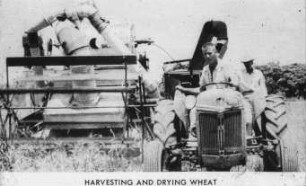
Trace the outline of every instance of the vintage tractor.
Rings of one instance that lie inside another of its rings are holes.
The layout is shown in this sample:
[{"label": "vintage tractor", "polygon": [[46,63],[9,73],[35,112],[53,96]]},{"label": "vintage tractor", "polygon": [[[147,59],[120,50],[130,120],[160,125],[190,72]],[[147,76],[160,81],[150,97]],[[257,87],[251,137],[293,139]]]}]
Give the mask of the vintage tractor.
[{"label": "vintage tractor", "polygon": [[[205,90],[196,96],[185,94],[175,90],[176,85],[180,84],[186,87],[194,87],[198,86],[198,81],[203,64],[205,65],[205,61],[201,60],[201,53],[200,48],[202,44],[209,41],[213,36],[218,39],[218,49],[222,57],[226,50],[227,40],[228,42],[226,24],[220,21],[208,21],[204,26],[192,60],[189,60],[189,69],[183,68],[177,70],[173,68],[164,74],[164,95],[166,99],[159,102],[155,110],[155,116],[154,131],[156,139],[147,143],[144,150],[144,171],[194,171],[201,170],[262,171],[298,171],[297,150],[293,140],[291,140],[289,130],[290,125],[287,125],[286,116],[286,109],[283,97],[275,95],[270,95],[265,98],[266,106],[261,115],[253,125],[254,134],[250,138],[246,138],[245,108],[243,103],[244,98],[240,92],[238,92],[234,86],[228,83],[217,83],[206,85]],[[190,112],[194,107],[196,111],[196,132],[189,132]],[[165,64],[175,64],[187,61],[185,60],[168,62]],[[179,100],[185,100],[180,103]]]}]

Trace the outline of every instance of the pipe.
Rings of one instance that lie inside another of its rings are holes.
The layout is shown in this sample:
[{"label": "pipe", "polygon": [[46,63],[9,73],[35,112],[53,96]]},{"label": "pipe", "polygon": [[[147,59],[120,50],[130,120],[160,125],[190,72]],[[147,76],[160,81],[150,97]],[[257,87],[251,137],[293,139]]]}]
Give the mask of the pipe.
[{"label": "pipe", "polygon": [[72,8],[61,10],[51,15],[37,23],[36,25],[29,29],[24,32],[29,33],[34,33],[39,31],[51,25],[55,22],[59,20],[64,20],[67,18],[77,26],[79,25],[79,20],[84,19],[82,18],[88,17],[98,11],[93,7],[88,5],[83,5],[81,6]]},{"label": "pipe", "polygon": [[90,5],[84,5],[76,7],[75,7],[62,10],[44,19],[39,22],[34,26],[25,32],[28,33],[34,33],[39,31],[51,25],[55,22],[59,20],[69,19],[72,22],[79,28],[80,20],[85,19],[83,18],[88,18],[91,23],[93,26],[116,51],[121,55],[127,55],[131,54],[131,52],[118,37],[115,36],[115,35],[110,28],[109,30],[108,24],[109,26],[109,21],[108,21],[101,16],[98,10],[94,7]]},{"label": "pipe", "polygon": [[75,23],[77,22],[75,21],[81,20],[85,18],[88,18],[93,27],[100,33],[107,42],[117,52],[121,55],[127,55],[131,54],[131,52],[118,37],[116,37],[112,30],[112,29],[109,28],[109,21],[108,21],[101,16],[99,11],[95,8],[93,6],[87,5],[83,5],[78,7],[65,10],[65,16],[71,21]]},{"label": "pipe", "polygon": [[65,15],[64,11],[59,11],[61,12],[57,12],[57,13],[46,18],[45,18],[39,22],[34,26],[28,30],[27,30],[24,32],[28,34],[30,33],[34,33],[39,31],[47,27],[52,25],[55,22]]}]

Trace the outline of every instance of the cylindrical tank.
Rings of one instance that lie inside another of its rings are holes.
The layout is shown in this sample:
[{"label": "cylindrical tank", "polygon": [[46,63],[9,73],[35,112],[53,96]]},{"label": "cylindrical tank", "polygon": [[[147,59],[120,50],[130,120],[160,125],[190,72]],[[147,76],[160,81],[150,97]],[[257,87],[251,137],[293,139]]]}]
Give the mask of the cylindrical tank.
[{"label": "cylindrical tank", "polygon": [[[91,50],[90,52],[89,42],[86,37],[82,32],[71,26],[72,27],[65,27],[60,30],[57,34],[58,39],[63,47],[64,51],[67,55],[76,56],[88,56],[92,55]],[[92,105],[96,104],[99,98],[99,94],[95,93],[75,93],[73,96],[72,105]],[[95,73],[93,65],[83,66],[85,65],[79,66],[80,65],[74,66],[74,64],[71,68],[71,74],[77,75],[88,74],[89,76]],[[96,88],[96,80],[75,80],[71,83],[73,88]]]}]

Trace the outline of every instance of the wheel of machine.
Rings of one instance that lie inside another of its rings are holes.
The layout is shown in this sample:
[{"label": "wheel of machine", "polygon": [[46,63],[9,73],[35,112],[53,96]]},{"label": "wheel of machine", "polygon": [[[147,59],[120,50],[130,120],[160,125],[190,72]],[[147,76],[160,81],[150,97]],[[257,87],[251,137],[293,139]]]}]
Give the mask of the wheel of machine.
[{"label": "wheel of machine", "polygon": [[295,145],[295,141],[292,134],[290,130],[290,126],[287,122],[286,107],[285,102],[283,97],[274,95],[269,95],[266,100],[267,104],[264,114],[265,114],[266,124],[266,130],[269,139],[280,139],[280,143],[275,147],[275,151],[265,152],[264,157],[265,170],[270,171],[274,171],[281,170],[286,172],[289,171],[297,171],[298,169],[297,149]]},{"label": "wheel of machine", "polygon": [[285,133],[287,129],[287,122],[286,107],[284,99],[282,96],[273,95],[269,95],[266,99],[267,104],[264,112],[266,120],[266,128],[268,135],[272,138],[282,137]]},{"label": "wheel of machine", "polygon": [[162,141],[166,147],[170,147],[168,146],[173,145],[177,142],[176,133],[174,121],[175,119],[175,113],[174,109],[173,102],[172,100],[162,100],[164,101],[160,101],[158,105],[155,109],[155,114],[153,120],[154,120],[153,131],[158,138]]},{"label": "wheel of machine", "polygon": [[163,144],[158,140],[154,140],[144,145],[143,154],[143,170],[146,172],[153,172],[174,171],[180,171],[181,169],[181,156],[178,154],[175,155],[168,150],[164,148]]},{"label": "wheel of machine", "polygon": [[153,119],[153,131],[158,139],[155,140],[145,145],[144,150],[144,170],[149,172],[154,171],[177,171],[181,169],[180,157],[180,153],[175,153],[175,150],[171,152],[165,149],[177,144],[177,133],[175,123],[176,119],[174,105],[172,100],[163,100],[158,103],[158,105],[155,109],[155,113]]},{"label": "wheel of machine", "polygon": [[162,143],[158,140],[153,140],[155,141],[148,142],[148,143],[144,145],[143,154],[143,170],[146,172],[161,172],[163,169],[163,155],[164,147]]}]

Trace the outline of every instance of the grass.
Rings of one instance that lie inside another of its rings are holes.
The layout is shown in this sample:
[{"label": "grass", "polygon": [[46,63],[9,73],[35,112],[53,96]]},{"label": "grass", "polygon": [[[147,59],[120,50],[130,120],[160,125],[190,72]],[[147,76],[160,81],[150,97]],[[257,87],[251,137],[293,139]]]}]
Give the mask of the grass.
[{"label": "grass", "polygon": [[298,146],[299,154],[299,170],[305,172],[306,170],[306,101],[288,101],[287,104],[288,117],[288,121],[289,127],[293,130],[291,131],[292,137]]},{"label": "grass", "polygon": [[2,166],[2,171],[28,171],[32,172],[39,171],[56,171],[93,172],[132,171],[141,171],[141,156],[138,148],[132,147],[126,147],[121,144],[115,145],[106,145],[102,142],[98,141],[92,141],[84,142],[78,141],[74,142],[46,141],[33,141],[29,143],[12,143],[5,153],[4,159],[9,160],[9,166]]}]

